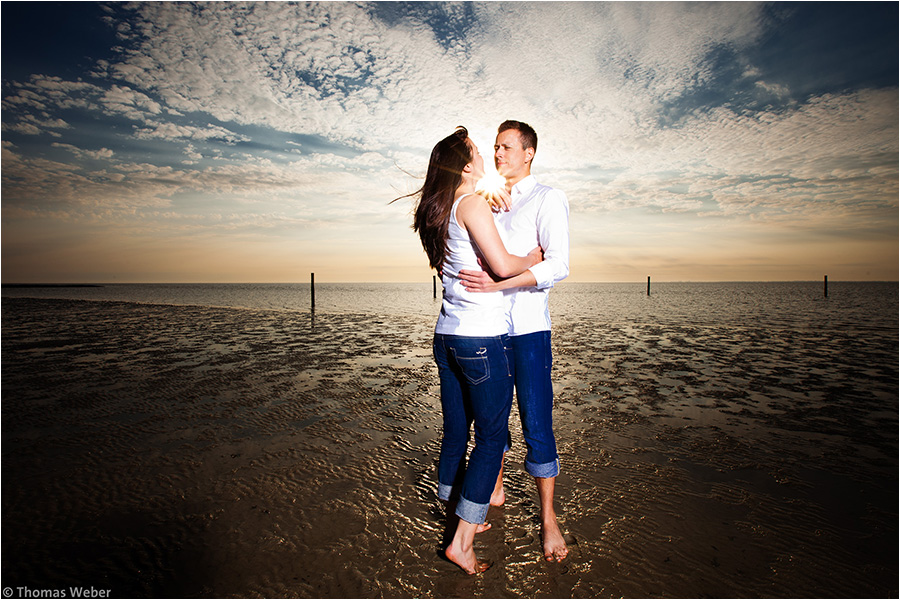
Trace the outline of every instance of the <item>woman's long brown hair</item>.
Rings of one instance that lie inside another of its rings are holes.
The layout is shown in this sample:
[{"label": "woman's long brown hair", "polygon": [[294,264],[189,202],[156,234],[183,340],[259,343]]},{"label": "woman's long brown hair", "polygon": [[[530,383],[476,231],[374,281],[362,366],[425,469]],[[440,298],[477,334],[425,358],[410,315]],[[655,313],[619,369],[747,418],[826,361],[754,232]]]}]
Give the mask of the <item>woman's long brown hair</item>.
[{"label": "woman's long brown hair", "polygon": [[420,190],[410,195],[419,196],[414,212],[413,230],[418,233],[432,268],[441,271],[447,252],[448,225],[455,192],[462,182],[462,174],[466,165],[472,162],[472,151],[467,143],[468,135],[466,128],[460,126],[454,133],[437,143],[432,151],[424,183]]}]

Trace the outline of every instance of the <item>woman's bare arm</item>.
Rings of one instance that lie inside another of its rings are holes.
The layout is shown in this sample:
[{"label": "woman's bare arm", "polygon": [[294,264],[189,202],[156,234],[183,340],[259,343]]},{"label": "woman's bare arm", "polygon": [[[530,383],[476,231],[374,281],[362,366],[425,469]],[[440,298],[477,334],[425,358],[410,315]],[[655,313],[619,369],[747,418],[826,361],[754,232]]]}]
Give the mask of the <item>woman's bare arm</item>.
[{"label": "woman's bare arm", "polygon": [[512,277],[521,273],[542,260],[540,248],[536,248],[524,257],[513,255],[508,253],[496,228],[490,208],[480,195],[471,195],[462,199],[457,209],[457,221],[466,228],[471,238],[477,245],[488,264],[491,271],[502,278]]},{"label": "woman's bare arm", "polygon": [[533,274],[529,269],[517,275],[509,278],[495,280],[488,272],[484,271],[462,270],[458,274],[458,278],[462,281],[465,288],[471,292],[491,292],[520,287],[531,287],[536,286],[536,280]]}]

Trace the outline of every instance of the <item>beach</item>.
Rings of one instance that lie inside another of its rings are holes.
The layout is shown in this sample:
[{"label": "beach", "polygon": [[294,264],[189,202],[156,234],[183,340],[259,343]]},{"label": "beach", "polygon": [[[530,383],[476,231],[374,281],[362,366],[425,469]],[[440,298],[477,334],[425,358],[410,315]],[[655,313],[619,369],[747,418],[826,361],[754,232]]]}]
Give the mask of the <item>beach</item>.
[{"label": "beach", "polygon": [[516,410],[510,423],[514,444],[506,462],[506,506],[489,512],[492,529],[476,537],[476,552],[494,564],[483,576],[468,576],[440,556],[447,521],[434,489],[441,425],[437,372],[431,357],[432,315],[344,313],[4,297],[2,304],[2,585],[21,598],[23,590],[109,589],[109,597],[286,597],[319,598],[428,597],[896,597],[898,593],[898,332],[785,324],[779,328],[710,323],[554,318],[554,422],[563,470],[557,481],[557,513],[572,552],[558,565],[542,560],[535,485],[522,466],[524,451]]}]

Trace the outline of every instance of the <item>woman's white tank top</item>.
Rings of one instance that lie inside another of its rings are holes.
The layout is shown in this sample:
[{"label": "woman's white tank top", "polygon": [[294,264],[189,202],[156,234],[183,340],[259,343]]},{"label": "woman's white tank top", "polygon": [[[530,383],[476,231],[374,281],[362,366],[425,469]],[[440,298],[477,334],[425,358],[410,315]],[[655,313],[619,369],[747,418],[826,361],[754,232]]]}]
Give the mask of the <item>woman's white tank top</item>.
[{"label": "woman's white tank top", "polygon": [[[444,260],[442,277],[443,287],[443,298],[441,310],[434,333],[472,337],[483,337],[494,336],[508,333],[509,329],[504,298],[502,292],[481,293],[468,292],[457,277],[460,270],[482,270],[478,263],[480,253],[474,241],[470,239],[468,231],[458,223],[456,215],[460,201],[469,194],[464,194],[455,200],[451,210],[448,228],[448,253]],[[500,231],[501,240],[506,241]]]}]

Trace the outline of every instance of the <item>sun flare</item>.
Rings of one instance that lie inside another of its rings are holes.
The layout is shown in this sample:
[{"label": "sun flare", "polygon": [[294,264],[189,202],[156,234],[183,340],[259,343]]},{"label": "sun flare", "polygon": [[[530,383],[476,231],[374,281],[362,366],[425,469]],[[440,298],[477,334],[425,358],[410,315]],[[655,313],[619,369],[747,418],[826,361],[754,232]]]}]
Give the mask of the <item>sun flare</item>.
[{"label": "sun flare", "polygon": [[496,194],[499,190],[504,188],[506,184],[505,178],[495,171],[493,172],[487,172],[484,177],[480,179],[476,185],[476,191],[483,191],[491,195]]}]

